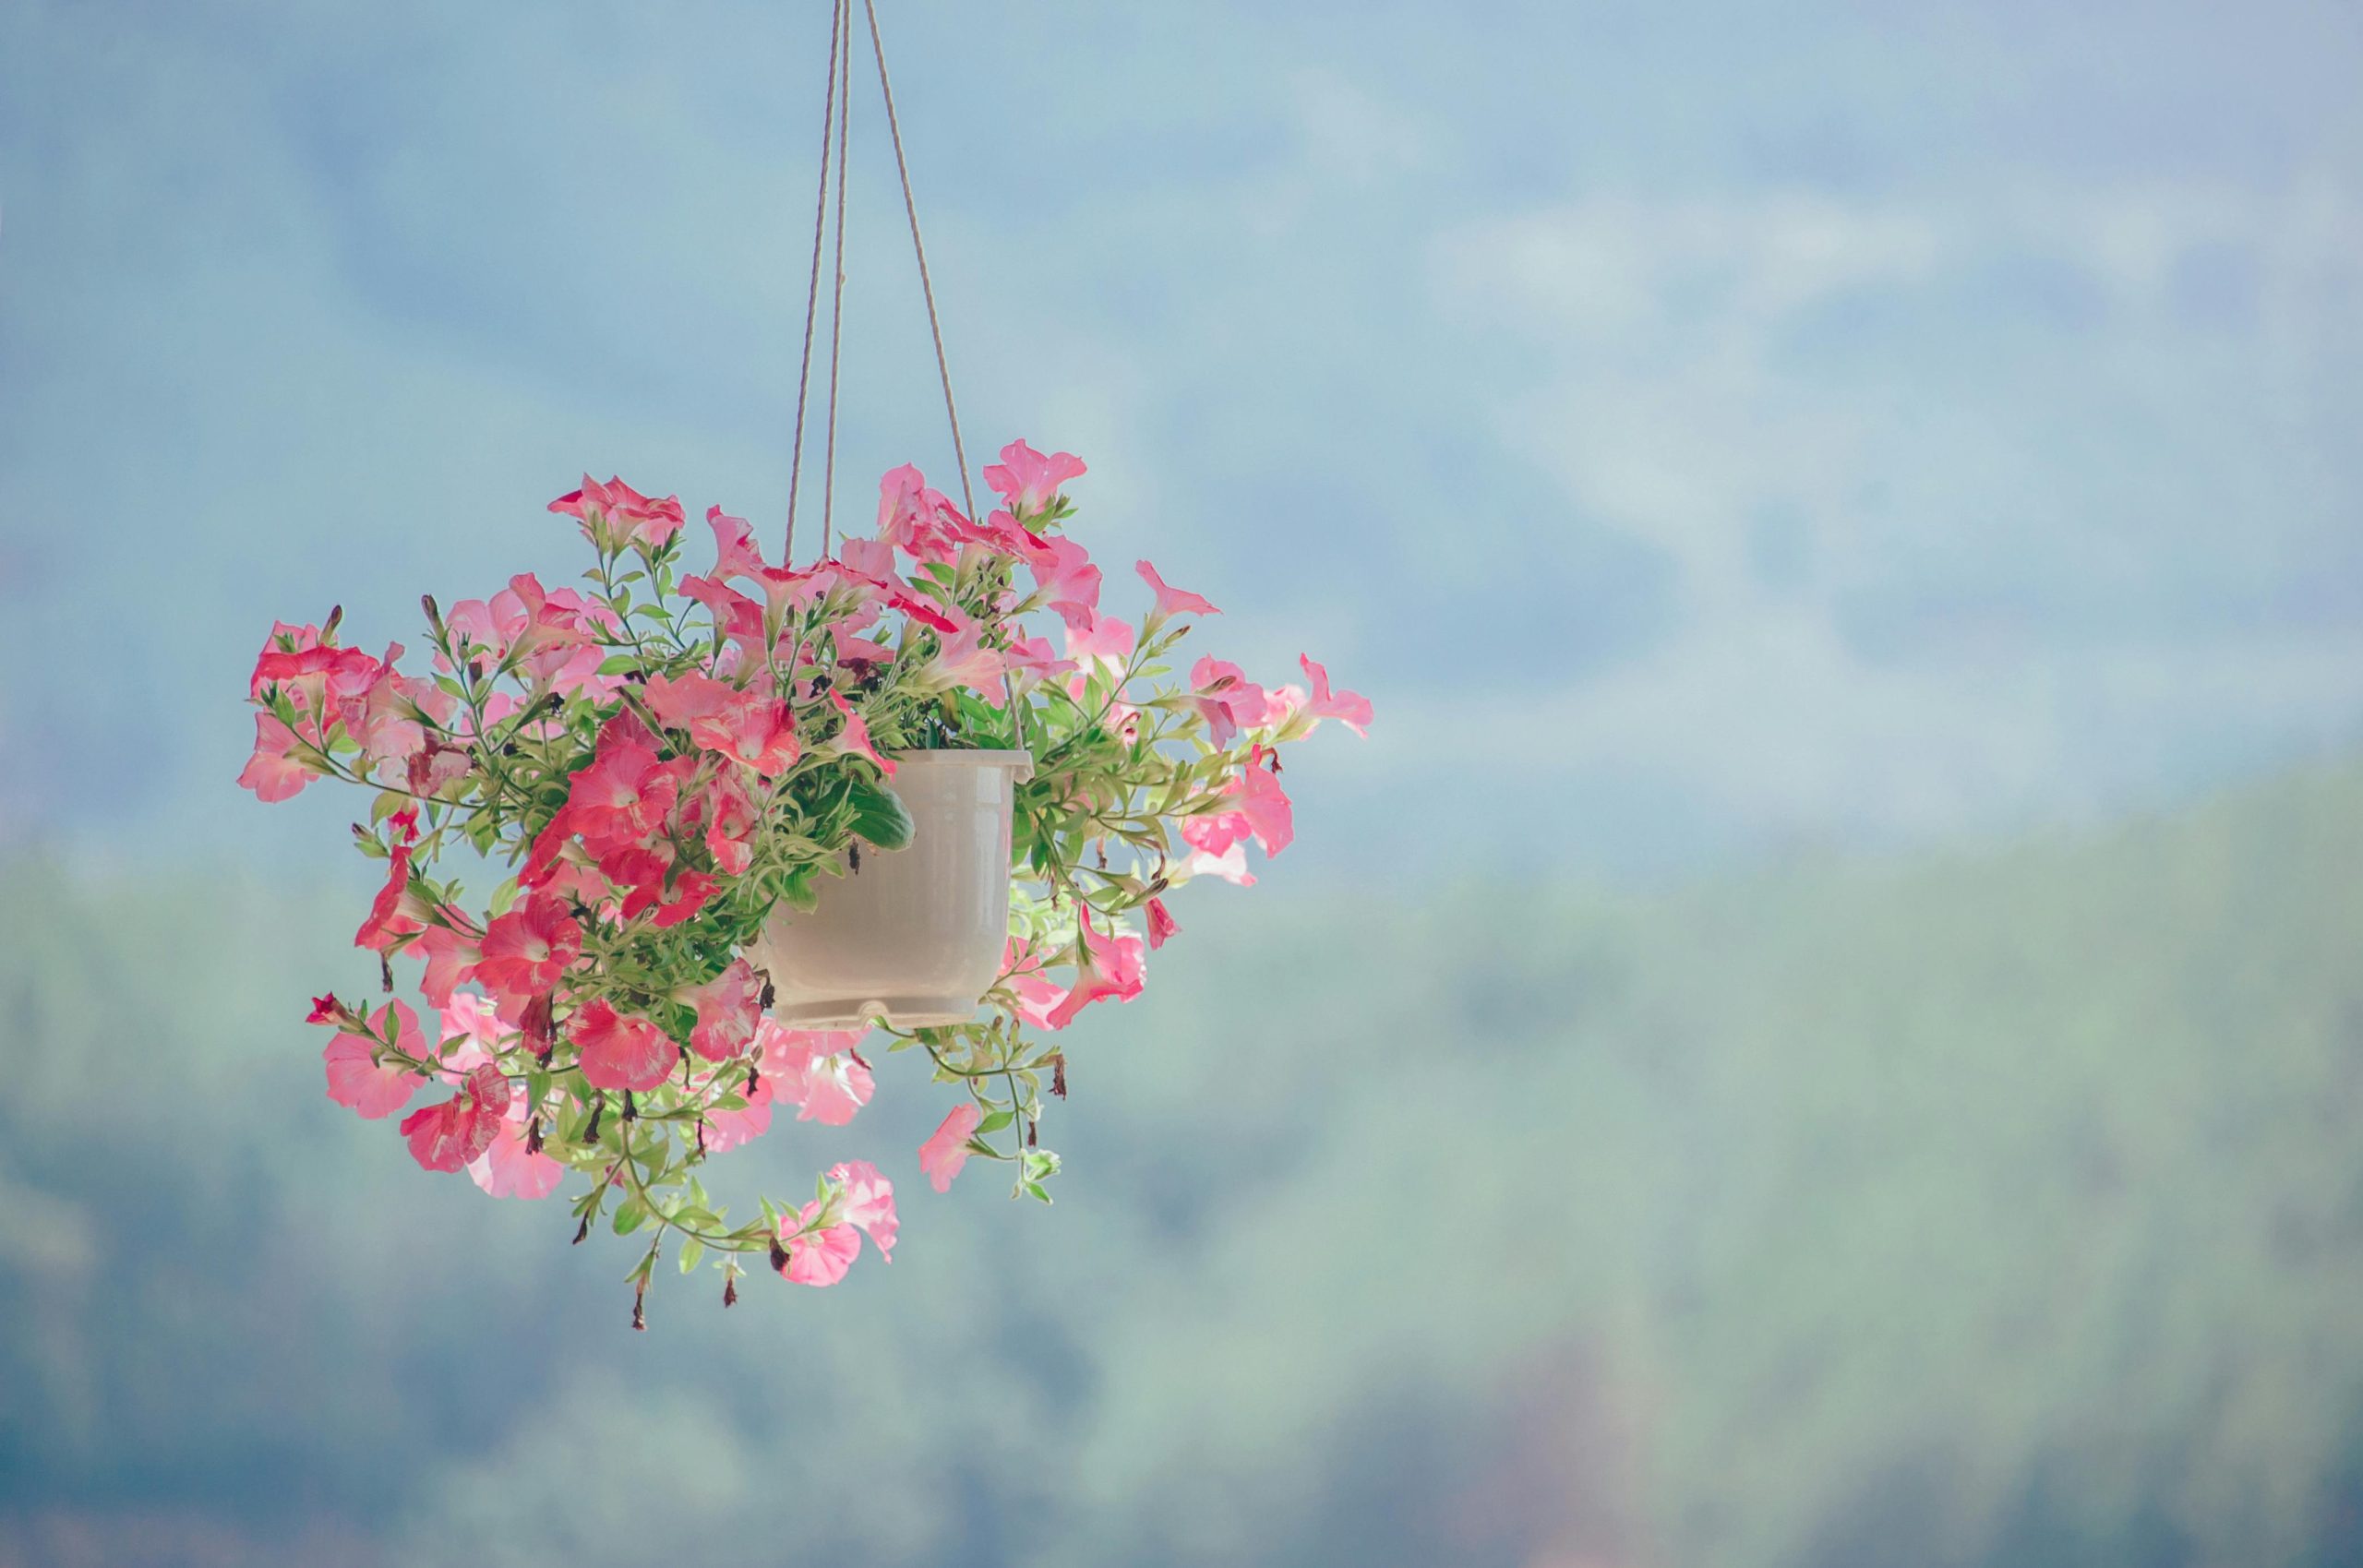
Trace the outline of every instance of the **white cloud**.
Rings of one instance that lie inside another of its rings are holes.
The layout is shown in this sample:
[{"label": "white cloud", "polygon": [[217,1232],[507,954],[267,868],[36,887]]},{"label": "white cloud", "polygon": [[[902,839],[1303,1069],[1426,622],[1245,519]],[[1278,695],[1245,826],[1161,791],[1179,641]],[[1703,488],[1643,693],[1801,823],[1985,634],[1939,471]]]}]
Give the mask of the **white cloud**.
[{"label": "white cloud", "polygon": [[[1672,639],[1628,664],[1451,717],[1495,763],[1576,785],[1616,773],[1663,778],[1723,818],[1770,833],[1916,835],[2063,811],[2223,771],[2225,753],[2300,750],[2363,730],[2363,626],[2285,624],[2252,613],[2233,631],[2204,621],[2230,590],[2273,583],[2237,564],[2264,545],[2290,582],[2346,534],[2363,483],[2351,461],[2331,467],[2303,430],[2283,446],[2305,472],[2275,472],[2274,449],[2190,369],[2221,365],[2227,383],[2303,420],[2322,416],[2322,378],[2351,370],[2363,311],[2363,209],[2310,186],[2282,195],[2166,186],[1929,206],[1774,195],[1730,201],[1604,197],[1469,223],[1438,240],[1433,269],[1443,307],[1524,342],[1537,370],[1493,398],[1489,417],[1502,456],[1550,475],[1574,512],[1651,542],[1679,564],[1685,616]],[[1869,365],[1817,363],[1796,336],[1820,312],[1901,303]],[[1765,581],[1755,557],[1767,514],[1793,518],[1808,537],[1802,580]],[[2194,257],[2228,276],[2253,324],[2186,320]],[[2008,288],[2089,290],[2026,306],[2079,313],[2027,334]],[[1849,635],[1849,611],[1879,599],[1901,646]],[[2139,454],[2158,469],[2127,473],[2122,424],[2135,419],[2161,427]],[[1932,624],[1956,592],[1969,602],[1969,632]],[[2160,361],[2189,359],[2180,380],[2162,379]]]}]

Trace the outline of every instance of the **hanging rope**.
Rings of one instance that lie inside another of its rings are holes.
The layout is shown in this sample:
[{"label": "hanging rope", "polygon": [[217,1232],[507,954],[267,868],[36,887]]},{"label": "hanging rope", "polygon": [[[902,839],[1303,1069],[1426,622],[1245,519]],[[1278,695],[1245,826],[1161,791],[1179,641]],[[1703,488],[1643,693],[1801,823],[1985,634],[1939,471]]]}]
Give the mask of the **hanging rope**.
[{"label": "hanging rope", "polygon": [[790,490],[783,565],[792,563],[813,336],[817,311],[817,292],[829,188],[829,143],[835,127],[839,52],[843,45],[847,0],[840,0],[834,7],[816,213],[793,439]]},{"label": "hanging rope", "polygon": [[864,0],[888,125],[911,232],[959,473],[965,509],[973,521],[975,508],[940,323],[886,64],[873,0]]},{"label": "hanging rope", "polygon": [[[846,195],[849,128],[852,0],[834,0],[811,258],[793,439],[785,564],[793,560],[813,343],[818,317],[818,278],[831,220],[831,138],[834,137],[834,244],[827,409],[823,450],[823,491],[821,558],[827,558],[833,544],[834,481],[842,351]],[[935,297],[873,0],[863,0],[899,181],[906,212],[959,475],[964,509],[973,519],[975,504]]]},{"label": "hanging rope", "polygon": [[838,0],[839,19],[832,30],[845,40],[838,54],[838,132],[834,257],[828,420],[825,454],[822,559],[830,557],[834,509],[834,462],[836,440],[842,331],[842,302],[846,276],[844,267],[846,154],[849,133],[851,36],[850,0]]}]

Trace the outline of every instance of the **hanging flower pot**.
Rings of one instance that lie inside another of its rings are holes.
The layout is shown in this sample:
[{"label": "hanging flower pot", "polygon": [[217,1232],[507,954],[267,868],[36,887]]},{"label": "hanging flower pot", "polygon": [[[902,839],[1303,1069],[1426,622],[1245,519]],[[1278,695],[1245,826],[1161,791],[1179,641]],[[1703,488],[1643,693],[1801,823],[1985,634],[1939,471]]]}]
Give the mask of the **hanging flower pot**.
[{"label": "hanging flower pot", "polygon": [[890,785],[910,819],[908,842],[899,850],[849,853],[846,875],[815,883],[809,910],[783,902],[774,908],[747,955],[774,988],[774,1018],[790,1029],[850,1029],[879,1020],[901,1031],[967,1023],[1002,974],[1010,925],[1012,820],[1015,786],[1033,775],[1033,759],[1019,749],[906,751],[894,759]]},{"label": "hanging flower pot", "polygon": [[[806,1286],[834,1284],[868,1243],[885,1255],[900,1232],[894,1179],[866,1158],[828,1163],[810,1201],[732,1208],[705,1187],[708,1162],[768,1131],[783,1109],[834,1131],[853,1120],[876,1090],[883,1052],[956,1098],[914,1163],[941,1193],[972,1156],[1009,1167],[1012,1194],[1047,1202],[1061,1161],[1038,1138],[1047,1100],[1068,1093],[1066,1029],[1086,1008],[1139,995],[1147,954],[1179,933],[1166,898],[1200,877],[1249,884],[1248,845],[1277,856],[1295,831],[1278,754],[1332,718],[1361,732],[1371,705],[1301,657],[1304,683],[1266,686],[1212,654],[1185,664],[1181,643],[1217,607],[1136,563],[1149,603],[1128,618],[1068,526],[1081,460],[1012,442],[982,473],[999,506],[976,507],[955,416],[960,505],[906,465],[883,477],[873,534],[832,541],[836,345],[833,342],[819,559],[792,565],[806,421],[800,378],[785,549],[774,565],[745,520],[708,509],[713,550],[690,558],[681,502],[590,479],[548,508],[575,521],[593,557],[578,586],[549,588],[529,572],[483,598],[424,603],[426,647],[405,667],[400,643],[378,656],[338,640],[342,616],[273,627],[250,676],[256,746],[238,783],[270,802],[329,778],[367,792],[354,842],[384,876],[355,936],[387,999],[314,999],[330,1097],[370,1120],[394,1117],[414,1160],[504,1197],[546,1199],[572,1175],[571,1234],[640,1235],[633,1323],[667,1245],[684,1274],[710,1258],[729,1305],[750,1259]],[[841,199],[853,16],[838,0],[828,97]],[[878,72],[899,169],[902,149],[881,49]],[[415,964],[416,1001],[397,995],[397,960]]]}]

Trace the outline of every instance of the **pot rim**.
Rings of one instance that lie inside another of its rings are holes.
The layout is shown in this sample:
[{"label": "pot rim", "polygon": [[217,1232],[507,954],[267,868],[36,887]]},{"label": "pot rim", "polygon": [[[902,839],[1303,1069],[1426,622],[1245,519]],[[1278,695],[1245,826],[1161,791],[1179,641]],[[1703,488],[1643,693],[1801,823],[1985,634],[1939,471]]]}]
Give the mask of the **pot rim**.
[{"label": "pot rim", "polygon": [[886,754],[898,765],[942,765],[957,762],[976,765],[1032,768],[1034,760],[1030,751],[1012,748],[961,748],[893,752]]}]

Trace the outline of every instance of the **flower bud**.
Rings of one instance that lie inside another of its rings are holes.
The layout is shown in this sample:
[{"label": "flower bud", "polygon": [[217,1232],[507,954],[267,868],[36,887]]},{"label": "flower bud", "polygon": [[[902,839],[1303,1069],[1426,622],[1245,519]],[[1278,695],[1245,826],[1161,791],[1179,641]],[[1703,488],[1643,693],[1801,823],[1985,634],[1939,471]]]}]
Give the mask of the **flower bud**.
[{"label": "flower bud", "polygon": [[550,1055],[556,1041],[552,1012],[552,994],[546,993],[533,999],[524,1010],[520,1025],[523,1042],[536,1056],[546,1059]]}]

